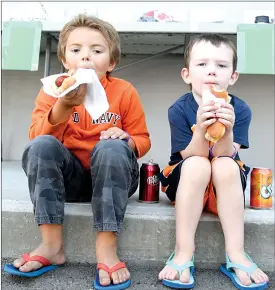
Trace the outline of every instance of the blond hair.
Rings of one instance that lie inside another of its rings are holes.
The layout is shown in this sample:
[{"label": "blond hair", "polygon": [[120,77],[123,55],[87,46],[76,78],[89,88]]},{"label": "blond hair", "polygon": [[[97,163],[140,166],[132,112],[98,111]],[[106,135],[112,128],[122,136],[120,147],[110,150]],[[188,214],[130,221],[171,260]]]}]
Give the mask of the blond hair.
[{"label": "blond hair", "polygon": [[[96,17],[88,16],[84,14],[80,14],[73,19],[64,26],[60,33],[59,38],[57,53],[58,58],[61,62],[65,62],[65,54],[68,37],[71,32],[75,29],[80,27],[84,27],[96,30],[100,32],[104,37],[108,43],[110,54],[110,63],[118,64],[120,60],[121,49],[120,48],[120,39],[118,33],[115,29],[111,24]],[[107,72],[107,76],[109,76],[111,72]]]}]

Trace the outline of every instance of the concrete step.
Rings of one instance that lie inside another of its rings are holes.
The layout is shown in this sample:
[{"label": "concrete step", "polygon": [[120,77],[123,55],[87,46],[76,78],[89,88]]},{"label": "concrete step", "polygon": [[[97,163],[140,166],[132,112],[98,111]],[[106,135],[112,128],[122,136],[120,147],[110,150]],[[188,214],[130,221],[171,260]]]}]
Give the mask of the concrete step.
[{"label": "concrete step", "polygon": [[[74,289],[89,290],[93,289],[93,282],[96,269],[95,264],[91,265],[87,264],[69,264],[64,267],[48,273],[37,279],[27,279],[11,276],[3,272],[2,275],[2,289],[9,290],[22,290],[26,289],[31,290],[44,290],[48,289],[55,290],[76,290]],[[161,281],[158,280],[158,274],[164,264],[155,261],[139,263],[131,261],[127,264],[131,273],[132,286],[127,289],[140,290],[167,290],[168,288],[162,285]],[[216,269],[215,270],[197,269],[195,275],[195,285],[194,289],[199,290],[234,290],[236,289],[228,278],[226,277]],[[275,289],[275,273],[268,273],[270,280],[270,289]],[[2,263],[7,262],[4,259]]]},{"label": "concrete step", "polygon": [[[175,211],[165,196],[161,195],[160,204],[146,204],[137,202],[137,192],[129,201],[125,218],[124,229],[119,241],[119,253],[121,258],[127,261],[156,261],[162,264],[173,251],[175,243]],[[34,222],[31,202],[30,202],[26,178],[19,162],[3,162],[2,167],[2,247],[2,258],[14,258],[24,252],[34,249],[40,242],[39,230]],[[65,211],[66,216],[64,226],[65,248],[67,261],[75,263],[96,262],[94,246],[95,234],[92,230],[92,213],[90,204],[66,204]],[[270,210],[254,210],[247,207],[245,211],[245,243],[247,253],[252,256],[261,268],[274,271],[274,208]],[[204,213],[201,218],[196,237],[197,248],[195,258],[197,267],[213,269],[218,267],[220,263],[224,261],[224,240],[219,219],[215,216]]]}]

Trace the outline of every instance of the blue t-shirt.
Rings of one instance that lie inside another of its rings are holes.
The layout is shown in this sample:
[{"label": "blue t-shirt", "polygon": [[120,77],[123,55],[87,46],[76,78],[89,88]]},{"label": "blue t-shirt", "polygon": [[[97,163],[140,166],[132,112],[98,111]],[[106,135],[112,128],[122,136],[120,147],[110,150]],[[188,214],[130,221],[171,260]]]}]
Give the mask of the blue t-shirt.
[{"label": "blue t-shirt", "polygon": [[[196,124],[196,116],[198,108],[199,107],[192,93],[187,93],[178,99],[168,110],[168,117],[170,126],[171,134],[171,155],[169,165],[172,165],[181,161],[182,157],[180,151],[185,149],[189,144],[192,138],[193,133],[191,127]],[[234,142],[235,142],[241,145],[241,148],[245,149],[249,148],[248,133],[252,115],[251,110],[247,104],[242,100],[235,96],[229,94],[231,98],[230,103],[234,108],[235,116],[235,123],[233,129]],[[240,160],[238,153],[235,159]]]}]

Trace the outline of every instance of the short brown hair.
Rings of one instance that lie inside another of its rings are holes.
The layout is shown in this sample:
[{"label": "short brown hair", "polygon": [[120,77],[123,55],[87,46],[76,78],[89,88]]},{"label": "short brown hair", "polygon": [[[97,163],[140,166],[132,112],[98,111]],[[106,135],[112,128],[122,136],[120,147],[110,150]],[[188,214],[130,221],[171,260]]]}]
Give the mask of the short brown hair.
[{"label": "short brown hair", "polygon": [[218,47],[222,44],[224,44],[233,50],[233,58],[232,62],[233,68],[233,72],[235,72],[237,67],[237,61],[238,61],[236,48],[232,41],[226,37],[219,34],[214,34],[208,33],[210,34],[202,34],[194,37],[187,45],[185,49],[184,56],[184,67],[188,69],[189,67],[190,61],[190,57],[192,49],[195,44],[203,41],[208,42],[217,47]]},{"label": "short brown hair", "polygon": [[[96,17],[90,16],[84,14],[80,14],[66,24],[60,32],[58,45],[57,52],[58,59],[61,61],[65,61],[65,53],[68,37],[71,32],[75,29],[81,27],[86,27],[97,30],[104,36],[109,46],[110,54],[110,62],[113,63],[118,64],[120,60],[121,51],[119,34],[111,24],[107,22]],[[107,76],[110,75],[110,72],[107,72]]]}]

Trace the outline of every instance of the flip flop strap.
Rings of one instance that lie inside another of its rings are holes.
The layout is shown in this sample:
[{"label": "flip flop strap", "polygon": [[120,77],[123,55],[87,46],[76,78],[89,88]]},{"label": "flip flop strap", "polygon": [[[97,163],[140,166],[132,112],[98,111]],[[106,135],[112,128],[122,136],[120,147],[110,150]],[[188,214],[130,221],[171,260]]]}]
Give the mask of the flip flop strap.
[{"label": "flip flop strap", "polygon": [[25,262],[34,261],[41,263],[43,266],[47,266],[51,265],[51,262],[47,259],[44,257],[38,255],[32,256],[31,257],[29,253],[26,253],[22,255],[23,258]]},{"label": "flip flop strap", "polygon": [[123,268],[126,268],[126,264],[124,262],[120,262],[118,263],[114,266],[111,268],[110,268],[106,265],[102,263],[98,263],[97,265],[97,269],[99,270],[101,269],[107,272],[110,277],[111,277],[111,274],[116,271]]},{"label": "flip flop strap", "polygon": [[249,255],[246,254],[246,256],[252,263],[253,264],[249,267],[244,266],[240,264],[234,263],[231,262],[227,254],[226,257],[226,266],[227,270],[234,268],[239,269],[247,273],[249,276],[250,277],[253,272],[259,267],[254,263],[253,262]]},{"label": "flip flop strap", "polygon": [[167,265],[171,267],[177,271],[178,271],[178,272],[180,276],[185,269],[194,267],[194,263],[191,261],[188,262],[184,264],[180,265],[178,265],[171,261],[167,261],[166,264]]},{"label": "flip flop strap", "polygon": [[126,264],[124,262],[120,262],[114,266],[110,269],[110,272],[111,274],[116,271],[123,268],[126,268]]},{"label": "flip flop strap", "polygon": [[230,263],[229,262],[226,266],[228,270],[232,268],[240,269],[241,270],[245,272],[250,276],[258,267],[254,262],[250,267],[246,267],[240,264]]}]

